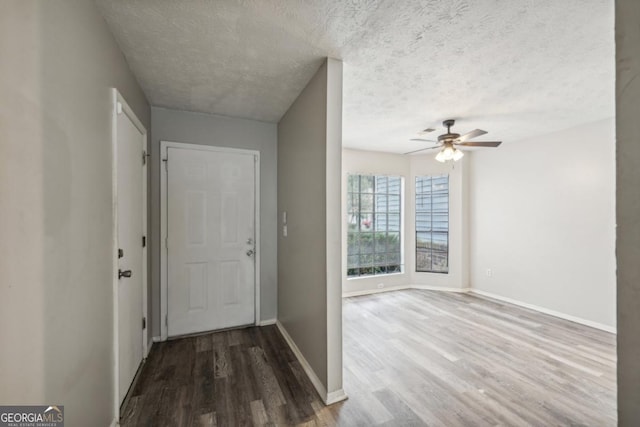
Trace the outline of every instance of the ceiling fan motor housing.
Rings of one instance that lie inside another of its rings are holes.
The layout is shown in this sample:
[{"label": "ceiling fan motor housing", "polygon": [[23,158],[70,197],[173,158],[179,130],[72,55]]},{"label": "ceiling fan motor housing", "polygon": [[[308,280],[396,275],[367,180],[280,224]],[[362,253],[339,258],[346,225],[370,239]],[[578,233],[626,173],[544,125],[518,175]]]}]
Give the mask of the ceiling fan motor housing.
[{"label": "ceiling fan motor housing", "polygon": [[440,142],[444,142],[448,141],[451,142],[459,138],[460,134],[455,133],[451,133],[450,128],[455,124],[455,120],[453,119],[443,120],[443,126],[447,128],[447,133],[438,136],[438,141]]},{"label": "ceiling fan motor housing", "polygon": [[438,136],[438,140],[439,142],[446,141],[453,141],[459,138],[460,136],[460,134],[454,133],[446,133]]}]

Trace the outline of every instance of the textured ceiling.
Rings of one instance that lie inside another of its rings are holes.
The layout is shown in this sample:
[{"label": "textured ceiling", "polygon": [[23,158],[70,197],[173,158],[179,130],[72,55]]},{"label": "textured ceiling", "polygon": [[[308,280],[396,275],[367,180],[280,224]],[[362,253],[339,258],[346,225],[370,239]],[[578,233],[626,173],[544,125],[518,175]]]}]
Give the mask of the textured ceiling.
[{"label": "textured ceiling", "polygon": [[343,142],[346,147],[396,152],[420,148],[415,142],[407,142],[419,130],[429,126],[442,130],[439,122],[447,117],[459,119],[455,131],[463,133],[477,127],[490,131],[483,139],[513,141],[532,135],[541,135],[614,115],[614,31],[613,0],[315,0],[247,0],[97,0],[101,10],[152,105],[275,122],[279,120],[327,55],[344,60]]}]

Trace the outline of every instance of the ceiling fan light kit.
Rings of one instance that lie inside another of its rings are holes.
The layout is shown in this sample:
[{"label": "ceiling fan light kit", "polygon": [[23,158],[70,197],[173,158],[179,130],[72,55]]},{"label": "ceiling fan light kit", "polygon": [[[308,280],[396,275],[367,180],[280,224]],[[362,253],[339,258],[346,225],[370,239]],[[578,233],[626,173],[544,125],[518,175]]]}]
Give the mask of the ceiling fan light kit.
[{"label": "ceiling fan light kit", "polygon": [[450,143],[446,143],[444,147],[435,157],[436,160],[443,163],[447,161],[457,161],[461,159],[464,155],[462,151],[456,148]]},{"label": "ceiling fan light kit", "polygon": [[[430,149],[441,148],[435,158],[438,162],[459,161],[465,154],[455,146],[482,147],[486,147],[497,148],[501,143],[501,141],[477,141],[473,142],[469,140],[478,136],[486,134],[485,130],[476,129],[463,135],[451,132],[451,127],[455,124],[455,120],[451,119],[443,121],[443,126],[447,128],[447,133],[440,135],[437,142],[439,145],[409,152],[404,154],[409,154]],[[428,140],[418,138],[411,141],[423,141],[430,142]],[[420,133],[423,133],[429,129],[426,129]]]}]

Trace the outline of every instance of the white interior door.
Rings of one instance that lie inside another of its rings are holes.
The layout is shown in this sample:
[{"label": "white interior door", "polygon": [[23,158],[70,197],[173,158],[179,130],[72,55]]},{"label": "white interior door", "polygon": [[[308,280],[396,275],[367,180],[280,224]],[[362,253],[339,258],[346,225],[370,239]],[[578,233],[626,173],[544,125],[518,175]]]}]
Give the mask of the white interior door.
[{"label": "white interior door", "polygon": [[117,315],[118,337],[119,403],[123,401],[143,358],[143,286],[145,274],[142,240],[144,233],[144,203],[145,203],[143,174],[144,168],[142,155],[144,148],[143,135],[125,113],[119,113],[117,119],[117,234],[119,252],[118,265],[119,271],[124,274],[118,281],[118,311]]},{"label": "white interior door", "polygon": [[250,324],[255,323],[255,156],[251,154],[176,148],[169,147],[167,151],[167,315],[168,337]]}]

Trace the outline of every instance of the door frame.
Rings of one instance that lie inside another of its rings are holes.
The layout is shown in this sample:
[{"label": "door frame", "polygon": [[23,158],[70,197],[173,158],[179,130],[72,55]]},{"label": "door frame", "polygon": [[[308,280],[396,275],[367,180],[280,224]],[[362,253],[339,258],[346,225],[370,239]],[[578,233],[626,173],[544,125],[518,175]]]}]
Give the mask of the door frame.
[{"label": "door frame", "polygon": [[[131,108],[116,88],[112,88],[112,160],[112,268],[113,320],[113,359],[114,375],[113,379],[114,407],[114,420],[118,421],[120,417],[119,372],[119,360],[118,295],[118,186],[118,162],[117,158],[118,132],[118,117],[123,113],[141,133],[144,150],[148,154],[147,135],[147,130]],[[148,281],[148,261],[147,257],[148,241],[147,216],[147,162],[143,165],[142,190],[143,204],[142,202],[143,235],[147,237],[147,244],[143,249],[142,260],[143,264],[142,273],[142,309],[143,315],[147,320],[147,327],[142,330],[142,362],[146,359],[149,350],[148,341],[148,327],[149,323],[147,295]],[[139,161],[143,161],[142,153]]]},{"label": "door frame", "polygon": [[241,154],[253,155],[255,160],[254,165],[254,193],[255,197],[254,230],[255,235],[254,280],[255,285],[254,324],[259,326],[260,320],[260,262],[261,258],[260,207],[260,151],[243,149],[168,141],[161,140],[160,147],[161,194],[160,198],[161,204],[160,239],[161,251],[161,270],[160,315],[161,333],[160,340],[165,342],[168,338],[168,259],[167,240],[168,227],[167,218],[167,191],[168,185],[167,178],[167,152],[168,148]]}]

